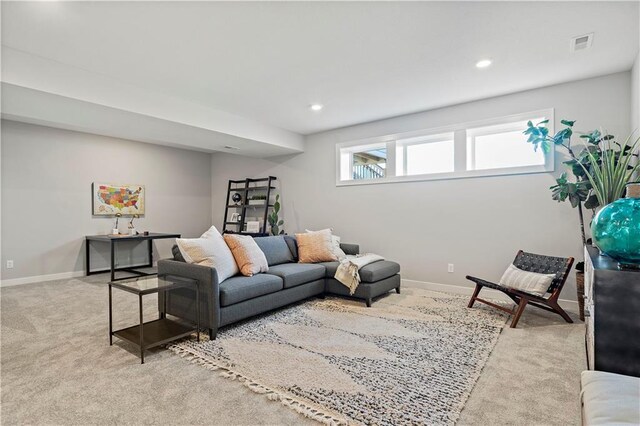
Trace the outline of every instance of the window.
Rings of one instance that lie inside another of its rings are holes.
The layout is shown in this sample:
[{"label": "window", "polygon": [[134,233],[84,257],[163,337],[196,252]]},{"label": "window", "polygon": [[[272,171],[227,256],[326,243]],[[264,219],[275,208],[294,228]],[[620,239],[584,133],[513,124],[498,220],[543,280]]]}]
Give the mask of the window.
[{"label": "window", "polygon": [[454,171],[454,140],[452,132],[447,134],[422,136],[404,139],[399,139],[396,143],[396,159],[397,163],[396,168],[398,176],[404,176],[445,173]]},{"label": "window", "polygon": [[[531,144],[526,143],[527,137],[521,132],[528,127],[526,120],[510,123],[467,129],[467,170],[483,170],[533,166],[540,166],[545,164],[545,156],[541,149],[534,151]],[[545,119],[541,117],[537,117],[530,120],[537,123]]]},{"label": "window", "polygon": [[553,171],[554,163],[554,151],[545,154],[542,150],[535,151],[523,133],[529,120],[537,122],[549,119],[549,133],[553,135],[553,109],[534,112],[456,125],[435,129],[388,135],[352,142],[337,144],[336,149],[337,185],[344,185],[442,179],[544,172]]},{"label": "window", "polygon": [[341,176],[343,180],[356,180],[381,179],[386,177],[387,151],[385,144],[371,144],[373,145],[359,146],[343,149],[341,152]]}]

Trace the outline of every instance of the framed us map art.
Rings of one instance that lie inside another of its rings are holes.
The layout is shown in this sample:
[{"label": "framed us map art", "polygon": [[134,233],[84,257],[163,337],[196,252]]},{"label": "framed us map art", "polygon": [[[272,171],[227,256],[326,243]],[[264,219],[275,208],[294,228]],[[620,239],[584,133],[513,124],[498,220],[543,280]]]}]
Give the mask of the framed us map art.
[{"label": "framed us map art", "polygon": [[145,215],[145,189],[144,185],[123,185],[93,182],[92,187],[92,214],[95,216],[113,216],[119,213],[124,216],[141,215]]}]

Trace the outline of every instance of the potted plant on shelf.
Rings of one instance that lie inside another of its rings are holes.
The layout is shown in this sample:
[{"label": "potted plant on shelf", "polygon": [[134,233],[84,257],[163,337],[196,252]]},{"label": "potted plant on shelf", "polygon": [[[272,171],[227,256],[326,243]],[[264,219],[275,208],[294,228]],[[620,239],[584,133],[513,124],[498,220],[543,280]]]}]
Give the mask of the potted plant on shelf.
[{"label": "potted plant on shelf", "polygon": [[[604,134],[598,130],[579,135],[582,142],[582,147],[577,153],[571,142],[575,121],[560,120],[565,127],[552,136],[546,126],[549,120],[545,120],[535,125],[529,120],[524,134],[528,136],[527,142],[532,143],[536,151],[539,147],[546,153],[556,146],[564,148],[570,158],[564,164],[574,177],[570,179],[566,171],[556,180],[556,184],[550,187],[553,199],[559,202],[569,201],[572,207],[578,210],[582,243],[587,244],[584,222],[583,207],[594,211],[624,196],[624,187],[631,179],[638,167],[638,161],[634,166],[632,160],[638,156],[637,151],[640,139],[630,144],[628,139],[623,143],[616,142],[613,135]],[[584,320],[583,300],[584,292],[584,262],[577,262],[576,267],[576,283],[580,313],[580,319]]]},{"label": "potted plant on shelf", "polygon": [[285,223],[282,219],[279,219],[278,215],[281,206],[279,200],[279,194],[277,194],[275,199],[275,203],[274,203],[272,212],[267,217],[270,228],[271,235],[280,235],[284,234],[284,230],[279,228]]}]

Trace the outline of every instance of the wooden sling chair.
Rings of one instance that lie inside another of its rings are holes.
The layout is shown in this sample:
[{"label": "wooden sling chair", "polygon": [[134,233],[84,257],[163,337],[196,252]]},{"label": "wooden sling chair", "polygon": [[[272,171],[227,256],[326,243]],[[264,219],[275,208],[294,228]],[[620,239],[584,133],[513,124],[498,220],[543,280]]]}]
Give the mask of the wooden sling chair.
[{"label": "wooden sling chair", "polygon": [[[541,297],[518,290],[509,288],[472,276],[465,276],[477,285],[467,307],[472,308],[475,301],[479,301],[514,316],[513,317],[510,327],[515,328],[525,308],[529,304],[548,311],[556,313],[561,316],[569,323],[573,322],[566,312],[560,307],[557,301],[568,276],[574,261],[574,257],[562,258],[529,253],[519,250],[513,262],[516,267],[525,271],[544,274],[556,274],[545,295]],[[504,293],[517,304],[513,309],[509,309],[478,297],[479,292],[484,286]]]}]

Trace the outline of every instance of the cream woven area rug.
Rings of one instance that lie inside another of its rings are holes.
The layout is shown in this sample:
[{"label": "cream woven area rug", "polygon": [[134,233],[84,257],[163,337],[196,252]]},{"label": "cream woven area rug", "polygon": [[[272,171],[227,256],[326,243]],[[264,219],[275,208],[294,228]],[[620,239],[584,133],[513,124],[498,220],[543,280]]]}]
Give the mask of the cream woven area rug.
[{"label": "cream woven area rug", "polygon": [[467,297],[416,289],[403,289],[403,294],[391,294],[375,302],[371,308],[366,308],[363,302],[334,298],[311,300],[222,329],[214,341],[185,340],[169,346],[171,350],[224,376],[241,382],[254,391],[283,404],[308,417],[327,424],[360,424],[393,425],[413,424],[446,425],[455,423],[506,322],[506,316],[481,307],[466,309]]}]

